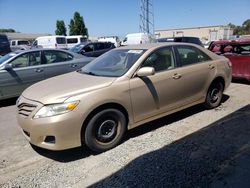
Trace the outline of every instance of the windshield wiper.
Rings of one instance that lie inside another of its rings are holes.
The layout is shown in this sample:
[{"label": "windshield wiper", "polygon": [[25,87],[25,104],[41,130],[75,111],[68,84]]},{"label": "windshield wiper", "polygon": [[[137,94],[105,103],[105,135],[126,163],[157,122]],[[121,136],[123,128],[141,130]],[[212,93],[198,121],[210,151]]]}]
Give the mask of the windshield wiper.
[{"label": "windshield wiper", "polygon": [[100,76],[92,72],[91,71],[87,72],[81,70],[82,73],[95,76]]}]

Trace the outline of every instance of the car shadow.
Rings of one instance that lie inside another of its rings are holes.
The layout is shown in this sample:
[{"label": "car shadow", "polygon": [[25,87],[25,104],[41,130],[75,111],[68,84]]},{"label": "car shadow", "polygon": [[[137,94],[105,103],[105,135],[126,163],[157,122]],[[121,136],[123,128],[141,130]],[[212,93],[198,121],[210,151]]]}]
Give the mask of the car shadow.
[{"label": "car shadow", "polygon": [[[133,129],[129,131],[128,132],[125,137],[124,140],[125,141],[131,138],[139,136],[151,131],[156,130],[156,129],[169,124],[173,122],[178,121],[187,117],[193,115],[202,111],[207,110],[201,105],[198,105],[191,107],[181,111],[175,113],[145,124]],[[91,151],[85,146],[75,148],[61,151],[53,151],[37,147],[38,146],[31,145],[34,150],[39,154],[45,157],[52,159],[56,161],[65,163],[85,158],[90,156],[91,155],[98,155],[96,154]],[[229,98],[229,96],[227,95],[223,95],[222,102],[222,103],[226,102]]]},{"label": "car shadow", "polygon": [[[179,121],[193,115],[203,111],[206,110],[207,110],[202,104],[198,104],[198,105],[193,106],[175,113],[169,115],[159,119],[146,123],[140,126],[130,130],[129,131],[125,138],[125,140],[145,134],[145,133],[153,131],[163,126],[170,124],[174,122]],[[226,102],[230,97],[229,95],[223,94],[222,100],[222,104]]]},{"label": "car shadow", "polygon": [[0,109],[2,107],[6,107],[11,106],[16,104],[16,101],[18,97],[16,97],[12,98],[3,100],[0,101]]},{"label": "car shadow", "polygon": [[31,147],[39,154],[47,158],[49,158],[56,161],[65,163],[69,162],[74,161],[88,157],[93,154],[88,148],[84,147],[79,147],[65,150],[59,151],[54,151],[45,149],[35,146],[31,144]]},{"label": "car shadow", "polygon": [[209,125],[197,131],[171,143],[159,149],[143,155],[136,158],[119,170],[108,177],[93,184],[89,187],[250,187],[249,172],[250,174],[250,104]]},{"label": "car shadow", "polygon": [[245,79],[232,79],[232,83],[236,83],[241,84],[250,85],[250,81],[249,81]]}]

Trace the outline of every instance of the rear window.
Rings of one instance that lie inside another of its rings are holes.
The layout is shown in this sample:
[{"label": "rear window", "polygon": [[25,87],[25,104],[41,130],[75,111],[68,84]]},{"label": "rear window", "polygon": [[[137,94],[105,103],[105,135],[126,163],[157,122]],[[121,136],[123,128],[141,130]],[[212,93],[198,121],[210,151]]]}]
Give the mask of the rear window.
[{"label": "rear window", "polygon": [[233,47],[233,52],[239,54],[246,55],[250,55],[250,43],[246,44],[241,44],[234,46]]},{"label": "rear window", "polygon": [[67,41],[68,44],[77,43],[78,42],[77,38],[68,38]]},{"label": "rear window", "polygon": [[87,38],[80,38],[80,42],[83,43],[87,41]]},{"label": "rear window", "polygon": [[61,37],[57,37],[56,40],[57,44],[66,44],[66,38]]}]

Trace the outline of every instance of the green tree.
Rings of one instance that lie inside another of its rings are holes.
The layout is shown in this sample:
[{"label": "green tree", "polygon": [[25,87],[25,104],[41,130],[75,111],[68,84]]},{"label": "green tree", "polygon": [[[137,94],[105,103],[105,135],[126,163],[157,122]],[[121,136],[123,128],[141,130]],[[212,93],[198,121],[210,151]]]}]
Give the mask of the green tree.
[{"label": "green tree", "polygon": [[67,32],[64,21],[62,20],[57,20],[56,23],[56,27],[55,34],[58,35],[62,35],[66,36],[67,35],[66,32]]},{"label": "green tree", "polygon": [[250,19],[247,19],[247,20],[243,22],[242,26],[238,26],[231,23],[228,24],[228,26],[230,26],[233,30],[233,34],[236,35],[249,35],[250,33]]},{"label": "green tree", "polygon": [[249,19],[245,21],[244,21],[242,25],[242,26],[244,29],[246,34],[250,34],[250,19]]},{"label": "green tree", "polygon": [[10,28],[11,29],[6,29],[2,28],[4,29],[0,29],[0,33],[15,33],[16,31],[15,30]]},{"label": "green tree", "polygon": [[74,35],[75,32],[74,27],[74,20],[72,19],[70,20],[69,29],[69,35]]},{"label": "green tree", "polygon": [[70,20],[69,29],[69,35],[84,35],[88,36],[88,30],[86,26],[85,25],[83,18],[80,14],[79,12],[75,12],[74,15],[73,19]]}]

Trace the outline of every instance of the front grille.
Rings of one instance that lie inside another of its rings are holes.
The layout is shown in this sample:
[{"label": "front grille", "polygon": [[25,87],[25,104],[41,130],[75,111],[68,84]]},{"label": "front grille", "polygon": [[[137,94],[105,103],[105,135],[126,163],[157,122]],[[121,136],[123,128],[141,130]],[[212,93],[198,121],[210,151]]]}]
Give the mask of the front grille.
[{"label": "front grille", "polygon": [[34,111],[37,106],[32,104],[24,103],[22,103],[18,105],[18,113],[21,115],[25,117],[27,117]]}]

